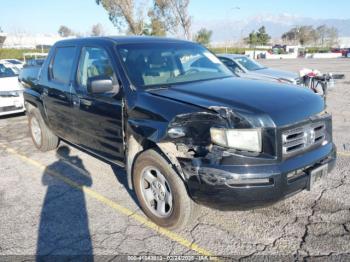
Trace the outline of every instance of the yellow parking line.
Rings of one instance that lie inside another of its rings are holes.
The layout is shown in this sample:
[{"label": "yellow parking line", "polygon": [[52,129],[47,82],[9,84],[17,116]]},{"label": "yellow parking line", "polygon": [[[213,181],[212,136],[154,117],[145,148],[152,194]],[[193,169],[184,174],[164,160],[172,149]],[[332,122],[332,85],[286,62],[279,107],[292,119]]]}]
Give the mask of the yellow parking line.
[{"label": "yellow parking line", "polygon": [[345,156],[350,157],[350,153],[346,152],[338,152],[336,153],[340,156]]},{"label": "yellow parking line", "polygon": [[135,213],[131,210],[121,205],[91,189],[82,186],[52,170],[49,169],[44,165],[30,158],[3,144],[0,144],[0,147],[4,148],[8,152],[18,157],[23,161],[34,166],[43,171],[46,169],[46,172],[50,175],[64,182],[72,187],[82,191],[91,197],[107,206],[112,208],[120,213],[128,216],[151,229],[165,236],[183,246],[196,252],[201,255],[213,257],[213,255],[208,251],[200,247],[196,244],[184,238],[176,233],[164,228],[159,227],[154,223],[149,220],[145,217]]}]

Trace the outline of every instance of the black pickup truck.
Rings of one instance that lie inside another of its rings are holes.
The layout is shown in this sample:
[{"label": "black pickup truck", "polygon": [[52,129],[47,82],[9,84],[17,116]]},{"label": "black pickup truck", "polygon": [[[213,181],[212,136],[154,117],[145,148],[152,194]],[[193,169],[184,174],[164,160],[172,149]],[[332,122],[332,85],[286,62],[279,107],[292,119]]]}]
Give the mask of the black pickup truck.
[{"label": "black pickup truck", "polygon": [[307,89],[275,83],[240,79],[236,77],[210,51],[195,43],[171,39],[142,37],[103,37],[60,41],[53,46],[36,80],[27,82],[24,98],[28,114],[30,131],[35,146],[43,152],[57,148],[60,140],[68,142],[114,165],[125,167],[129,187],[135,191],[141,207],[147,216],[161,227],[180,228],[192,219],[200,204],[223,210],[229,210],[256,207],[272,203],[303,190],[310,190],[314,182],[334,168],[336,157],[336,149],[332,141],[332,121],[321,98]]}]

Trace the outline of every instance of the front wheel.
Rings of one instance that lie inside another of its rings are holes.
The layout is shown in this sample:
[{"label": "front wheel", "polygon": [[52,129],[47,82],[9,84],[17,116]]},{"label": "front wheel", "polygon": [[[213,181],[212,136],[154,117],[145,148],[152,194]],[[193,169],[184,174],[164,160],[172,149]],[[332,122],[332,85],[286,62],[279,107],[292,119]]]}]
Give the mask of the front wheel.
[{"label": "front wheel", "polygon": [[185,184],[169,163],[159,154],[154,150],[147,150],[138,157],[134,165],[133,180],[135,191],[141,207],[145,214],[153,221],[160,226],[172,229],[179,229],[185,226],[194,219],[198,209],[198,207],[189,196],[186,189]]}]

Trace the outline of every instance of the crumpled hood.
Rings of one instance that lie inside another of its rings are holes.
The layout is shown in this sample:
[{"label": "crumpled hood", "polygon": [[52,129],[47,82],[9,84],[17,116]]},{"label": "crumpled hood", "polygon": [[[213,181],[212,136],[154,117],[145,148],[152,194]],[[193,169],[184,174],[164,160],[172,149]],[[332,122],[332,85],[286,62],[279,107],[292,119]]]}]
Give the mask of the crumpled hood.
[{"label": "crumpled hood", "polygon": [[256,74],[259,74],[269,76],[278,79],[289,79],[294,80],[298,78],[299,77],[298,74],[291,72],[276,69],[268,68],[264,68],[259,70],[254,71],[250,71]]},{"label": "crumpled hood", "polygon": [[206,108],[214,107],[218,106],[231,108],[235,112],[247,116],[264,116],[270,118],[273,122],[275,126],[282,126],[299,122],[323,111],[324,109],[324,103],[322,98],[305,88],[282,84],[236,78],[235,77],[222,79],[176,85],[166,89],[152,89],[148,91],[152,94],[176,100]]}]

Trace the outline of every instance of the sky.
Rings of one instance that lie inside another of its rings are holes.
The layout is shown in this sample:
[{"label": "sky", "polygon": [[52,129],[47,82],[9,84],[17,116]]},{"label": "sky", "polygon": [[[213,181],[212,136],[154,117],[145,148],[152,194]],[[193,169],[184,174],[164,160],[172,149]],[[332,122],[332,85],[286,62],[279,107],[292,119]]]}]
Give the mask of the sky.
[{"label": "sky", "polygon": [[[0,0],[0,27],[6,32],[25,32],[33,34],[44,33],[56,33],[60,25],[66,25],[77,32],[86,33],[90,31],[93,24],[101,23],[108,34],[118,34],[119,32],[112,24],[109,20],[106,12],[101,6],[97,6],[95,0]],[[285,14],[295,16],[327,19],[329,18],[346,19],[350,18],[350,1],[344,0],[277,0],[191,0],[189,11],[193,17],[195,25],[202,22],[221,19],[242,20],[257,16],[263,16]]]}]

